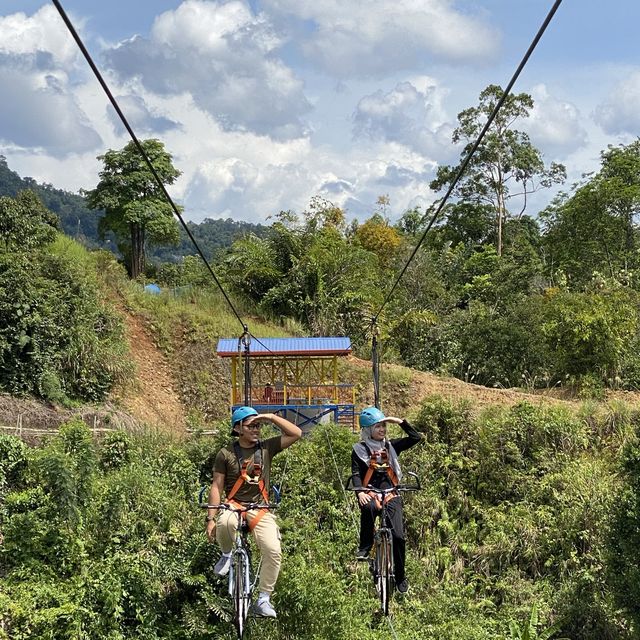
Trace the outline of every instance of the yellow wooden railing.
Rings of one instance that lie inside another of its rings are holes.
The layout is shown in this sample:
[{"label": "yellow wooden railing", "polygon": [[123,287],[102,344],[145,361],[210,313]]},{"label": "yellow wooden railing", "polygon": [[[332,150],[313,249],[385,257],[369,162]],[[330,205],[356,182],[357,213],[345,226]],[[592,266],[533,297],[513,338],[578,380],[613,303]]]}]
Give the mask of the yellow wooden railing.
[{"label": "yellow wooden railing", "polygon": [[[353,384],[336,384],[298,385],[289,385],[275,386],[270,384],[253,386],[251,392],[250,405],[316,405],[339,404],[355,404],[355,388]],[[236,405],[244,402],[244,393],[241,386],[233,386],[231,404]]]}]

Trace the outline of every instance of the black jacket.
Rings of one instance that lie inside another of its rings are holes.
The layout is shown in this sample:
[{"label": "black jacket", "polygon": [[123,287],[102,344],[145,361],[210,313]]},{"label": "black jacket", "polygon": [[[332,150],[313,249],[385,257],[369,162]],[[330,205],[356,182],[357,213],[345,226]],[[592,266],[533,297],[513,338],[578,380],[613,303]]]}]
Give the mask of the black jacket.
[{"label": "black jacket", "polygon": [[[400,426],[407,435],[406,437],[393,439],[388,442],[398,456],[404,451],[418,444],[422,439],[421,434],[417,431],[404,419]],[[362,488],[362,483],[369,467],[358,456],[354,450],[351,458],[352,460],[353,488]],[[380,489],[390,488],[392,485],[389,477],[386,473],[378,472],[373,474],[369,484]]]}]

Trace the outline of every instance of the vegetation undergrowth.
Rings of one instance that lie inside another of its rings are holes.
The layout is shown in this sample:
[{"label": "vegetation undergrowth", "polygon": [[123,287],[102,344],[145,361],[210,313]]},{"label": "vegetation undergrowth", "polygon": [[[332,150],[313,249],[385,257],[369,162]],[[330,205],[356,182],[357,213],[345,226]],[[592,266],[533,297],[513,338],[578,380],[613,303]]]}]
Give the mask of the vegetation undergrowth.
[{"label": "vegetation undergrowth", "polygon": [[[392,623],[398,638],[493,640],[526,637],[567,637],[574,640],[637,639],[637,540],[640,524],[637,475],[639,415],[627,407],[584,406],[577,414],[562,408],[540,408],[527,403],[476,414],[469,405],[452,403],[438,397],[426,400],[412,420],[426,440],[403,456],[405,469],[419,473],[424,489],[406,500],[409,594],[394,600]],[[211,572],[219,551],[205,541],[203,517],[196,503],[199,485],[209,482],[213,454],[229,438],[223,426],[213,438],[197,434],[183,442],[161,435],[112,432],[96,442],[83,422],[71,422],[40,447],[29,447],[12,436],[0,436],[0,518],[3,543],[0,547],[0,639],[178,639],[233,638],[226,584]],[[272,477],[283,485],[283,499],[279,510],[285,559],[274,599],[279,615],[277,623],[251,622],[247,637],[316,639],[387,638],[390,630],[379,614],[368,570],[354,560],[358,519],[353,496],[344,494],[340,483],[350,472],[350,448],[356,436],[339,425],[320,425],[309,436],[276,459]]]},{"label": "vegetation undergrowth", "polygon": [[96,275],[97,258],[76,242],[55,231],[56,219],[28,192],[24,192],[15,199],[0,197],[0,213],[3,220],[0,237],[4,241],[0,249],[0,389],[16,395],[33,395],[53,402],[65,404],[102,400],[116,384],[125,382],[132,372],[121,320],[106,300],[106,296]]}]

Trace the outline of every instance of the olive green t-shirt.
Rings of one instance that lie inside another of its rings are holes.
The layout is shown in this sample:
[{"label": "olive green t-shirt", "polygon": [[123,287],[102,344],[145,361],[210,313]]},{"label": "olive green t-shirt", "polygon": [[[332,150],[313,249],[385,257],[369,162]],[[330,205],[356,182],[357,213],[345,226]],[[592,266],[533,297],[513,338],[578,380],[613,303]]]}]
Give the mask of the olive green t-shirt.
[{"label": "olive green t-shirt", "polygon": [[[225,476],[224,488],[225,496],[229,494],[240,474],[241,466],[236,455],[234,445],[220,449],[215,459],[214,466],[214,472],[221,473]],[[282,451],[281,435],[261,441],[262,457],[262,472],[260,477],[264,480],[264,485],[268,492],[270,486],[269,482],[271,461],[274,455]],[[242,502],[262,502],[263,498],[258,485],[244,482],[232,499]],[[252,475],[252,462],[256,449],[240,447],[243,462],[248,459],[252,460],[247,465],[248,475]]]}]

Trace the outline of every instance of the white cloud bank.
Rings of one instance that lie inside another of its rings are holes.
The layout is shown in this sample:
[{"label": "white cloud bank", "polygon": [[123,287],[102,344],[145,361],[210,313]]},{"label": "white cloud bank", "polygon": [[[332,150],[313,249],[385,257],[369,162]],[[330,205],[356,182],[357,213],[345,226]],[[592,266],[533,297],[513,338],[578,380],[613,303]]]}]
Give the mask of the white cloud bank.
[{"label": "white cloud bank", "polygon": [[451,0],[378,0],[345,4],[344,0],[264,0],[265,11],[304,21],[304,37],[301,41],[301,49],[310,64],[318,66],[327,73],[338,77],[361,76],[381,76],[386,74],[423,68],[424,60],[429,57],[452,63],[481,64],[495,57],[501,39],[498,31],[481,18],[456,10]]},{"label": "white cloud bank", "polygon": [[599,105],[595,110],[594,119],[607,134],[613,135],[628,134],[637,136],[640,131],[640,69],[629,73],[627,77],[614,88],[608,99]]},{"label": "white cloud bank", "polygon": [[[282,209],[303,210],[313,195],[323,195],[361,219],[373,212],[378,195],[390,195],[392,217],[415,205],[425,206],[434,196],[426,188],[437,163],[456,163],[459,151],[450,143],[456,108],[469,107],[486,84],[482,65],[494,61],[501,43],[500,34],[475,4],[448,0],[379,0],[346,2],[335,0],[186,0],[171,10],[150,18],[151,30],[116,43],[88,40],[90,50],[135,130],[143,137],[160,137],[183,174],[170,191],[184,206],[187,219],[222,216],[259,222]],[[54,8],[47,4],[31,16],[21,13],[0,17],[0,93],[12,99],[0,101],[0,151],[16,171],[70,190],[94,187],[100,166],[94,157],[110,148],[121,148],[129,141]],[[550,161],[584,149],[588,141],[579,105],[555,97],[543,84],[534,88],[535,109],[524,125]],[[637,129],[638,78],[630,78],[598,113],[601,124],[612,131]],[[83,31],[82,17],[72,16],[78,30]],[[472,88],[474,95],[462,103]]]},{"label": "white cloud bank", "polygon": [[280,139],[299,137],[305,134],[304,115],[312,108],[303,91],[303,83],[276,55],[281,42],[265,16],[253,14],[246,3],[235,0],[226,3],[187,0],[175,10],[164,13],[155,20],[149,39],[137,36],[104,53],[107,62],[122,82],[136,79],[144,89],[164,96],[190,94],[196,106],[211,115],[226,130],[246,130]]},{"label": "white cloud bank", "polygon": [[564,158],[587,144],[588,134],[581,122],[582,117],[578,108],[572,103],[558,99],[550,95],[546,86],[541,84],[534,86],[530,93],[534,101],[534,107],[528,119],[523,122],[522,128],[528,132],[535,146],[544,149],[547,161]]},{"label": "white cloud bank", "polygon": [[100,148],[101,139],[89,122],[73,95],[73,85],[65,68],[72,68],[77,57],[77,48],[53,7],[46,5],[30,17],[20,13],[0,18],[0,86],[3,98],[0,102],[0,141],[15,149],[30,149],[59,158]]},{"label": "white cloud bank", "polygon": [[[441,157],[451,145],[451,127],[442,122],[443,112],[441,105],[445,92],[440,89],[437,82],[429,78],[424,78],[419,82],[404,81],[397,84],[394,89],[386,93],[380,90],[361,99],[353,116],[353,126],[354,140],[364,137],[375,140],[399,143],[428,157]],[[418,88],[418,84],[422,85],[422,89]]]}]

